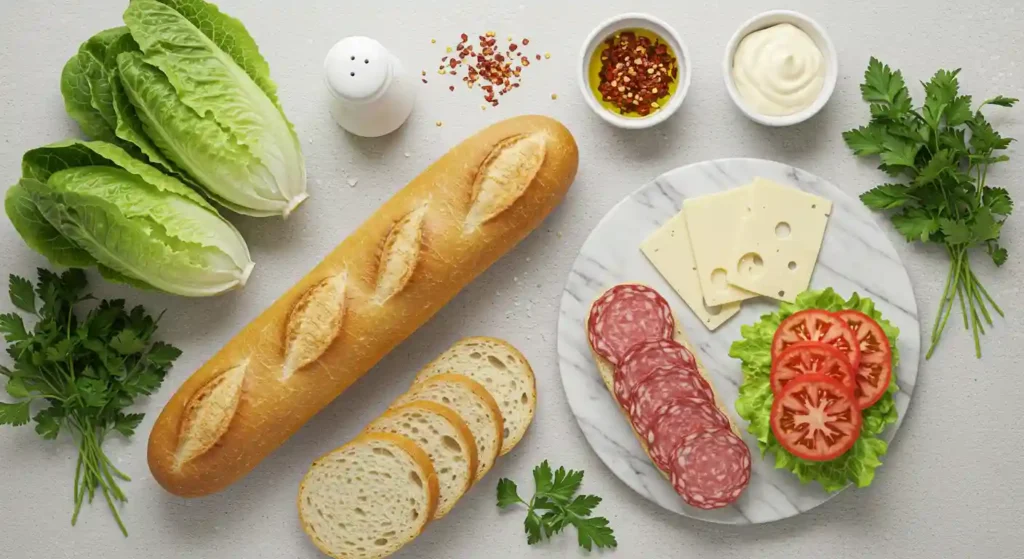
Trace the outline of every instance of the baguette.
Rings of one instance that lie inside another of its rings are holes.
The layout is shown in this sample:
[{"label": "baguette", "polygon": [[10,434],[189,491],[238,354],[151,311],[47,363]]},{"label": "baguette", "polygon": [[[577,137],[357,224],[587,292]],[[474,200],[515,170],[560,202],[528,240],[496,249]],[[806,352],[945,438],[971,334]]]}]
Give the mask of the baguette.
[{"label": "baguette", "polygon": [[148,450],[149,467],[158,483],[173,494],[189,497],[215,493],[243,477],[310,419],[437,312],[467,284],[532,231],[562,199],[576,175],[579,154],[573,137],[560,123],[546,117],[526,116],[498,122],[458,145],[390,199],[315,268],[245,328],[184,383],[162,411],[151,432]]},{"label": "baguette", "polygon": [[402,436],[389,433],[367,433],[316,460],[301,482],[297,500],[301,524],[316,546],[324,553],[337,559],[372,558],[385,557],[395,552],[420,534],[433,515],[438,502],[439,484],[428,455],[412,441]]}]

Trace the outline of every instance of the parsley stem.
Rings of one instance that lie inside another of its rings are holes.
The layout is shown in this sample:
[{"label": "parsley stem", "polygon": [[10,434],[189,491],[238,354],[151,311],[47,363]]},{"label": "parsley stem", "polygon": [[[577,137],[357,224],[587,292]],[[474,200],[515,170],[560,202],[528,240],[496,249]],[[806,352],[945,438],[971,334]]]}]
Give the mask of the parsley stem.
[{"label": "parsley stem", "polygon": [[1005,314],[999,306],[989,294],[985,287],[979,282],[972,270],[970,274],[973,281],[980,291],[993,307],[996,312],[1002,317],[1005,317]]},{"label": "parsley stem", "polygon": [[948,302],[952,302],[953,294],[951,288],[956,289],[951,280],[952,280],[956,266],[955,259],[950,265],[942,295],[940,302],[940,306],[935,318],[932,333],[932,341],[933,343],[928,355],[930,358],[931,351],[934,347],[936,341],[940,335],[939,325],[943,315],[943,308],[947,306]]}]

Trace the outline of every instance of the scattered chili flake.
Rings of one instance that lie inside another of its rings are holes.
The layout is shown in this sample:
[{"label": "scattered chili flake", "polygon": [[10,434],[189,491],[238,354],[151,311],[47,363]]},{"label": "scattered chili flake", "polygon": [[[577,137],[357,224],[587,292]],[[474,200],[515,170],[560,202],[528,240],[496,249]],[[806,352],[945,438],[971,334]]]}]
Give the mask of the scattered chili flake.
[{"label": "scattered chili flake", "polygon": [[421,79],[422,83],[427,84],[428,82],[429,81],[425,79]]},{"label": "scattered chili flake", "polygon": [[554,100],[556,100],[558,96],[557,95],[556,93],[552,93],[551,95],[551,99]]},{"label": "scattered chili flake", "polygon": [[436,39],[431,38],[433,39],[431,39],[431,44],[435,44],[436,43]]},{"label": "scattered chili flake", "polygon": [[449,86],[449,90],[453,92],[454,92],[455,88],[455,86]]},{"label": "scattered chili flake", "polygon": [[641,116],[646,116],[662,107],[658,101],[668,95],[669,84],[678,78],[678,61],[658,38],[654,40],[630,31],[625,31],[605,39],[601,58],[602,64],[598,89],[604,101],[610,103],[623,114],[632,113]]},{"label": "scattered chili flake", "polygon": [[[471,89],[479,86],[484,92],[484,101],[493,106],[498,106],[498,98],[520,86],[521,73],[524,67],[530,65],[530,61],[520,47],[529,44],[529,39],[524,39],[519,43],[515,43],[512,36],[508,36],[508,44],[503,47],[498,45],[495,31],[486,31],[472,40],[467,32],[460,34],[460,41],[454,49],[447,47],[446,51],[452,55],[442,58],[437,74],[457,76]],[[449,90],[454,92],[454,86],[450,86]],[[460,68],[465,68],[465,72],[460,72]],[[540,60],[541,54],[535,57]],[[480,108],[486,109],[486,104]]]}]

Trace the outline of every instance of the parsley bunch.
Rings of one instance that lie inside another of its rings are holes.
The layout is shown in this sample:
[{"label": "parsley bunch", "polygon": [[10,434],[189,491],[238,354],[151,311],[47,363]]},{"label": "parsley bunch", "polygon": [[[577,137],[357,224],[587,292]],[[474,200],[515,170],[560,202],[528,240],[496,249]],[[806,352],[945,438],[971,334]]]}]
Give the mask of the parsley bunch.
[{"label": "parsley bunch", "polygon": [[617,543],[607,519],[600,517],[588,518],[594,509],[601,501],[600,497],[589,495],[574,496],[582,483],[584,472],[567,470],[561,467],[554,473],[546,460],[533,470],[535,493],[528,503],[518,496],[516,483],[506,478],[500,479],[497,488],[498,507],[504,508],[517,503],[528,507],[525,528],[529,546],[561,532],[567,525],[573,525],[578,532],[578,545],[590,551],[595,544],[598,548],[616,547]]},{"label": "parsley bunch", "polygon": [[925,103],[916,111],[901,73],[871,57],[861,89],[863,99],[870,104],[871,121],[868,125],[843,133],[846,144],[859,156],[880,156],[881,170],[902,181],[882,184],[861,195],[862,202],[875,211],[890,211],[893,225],[909,241],[943,243],[952,260],[933,329],[927,358],[934,352],[953,308],[958,301],[966,328],[973,332],[977,357],[981,356],[980,334],[985,334],[985,324],[993,325],[989,306],[1002,317],[1004,313],[981,283],[971,267],[970,249],[983,249],[998,267],[1007,261],[1007,250],[999,245],[1001,226],[1014,207],[1007,189],[987,186],[986,181],[990,165],[1010,160],[1007,155],[997,153],[1006,149],[1013,140],[997,133],[980,110],[987,105],[1011,107],[1019,100],[1002,96],[991,97],[972,110],[972,96],[959,94],[958,70],[939,70],[925,86]]},{"label": "parsley bunch", "polygon": [[[114,502],[127,502],[117,480],[130,481],[129,477],[117,469],[102,449],[105,438],[114,431],[130,438],[143,418],[143,414],[123,412],[140,396],[148,396],[158,389],[180,350],[161,342],[151,343],[159,318],[153,320],[140,305],[128,311],[123,300],[103,300],[81,320],[75,313],[75,305],[93,298],[84,293],[87,283],[83,270],[71,269],[60,275],[39,268],[37,287],[24,278],[10,275],[10,299],[16,307],[38,319],[30,332],[19,313],[0,314],[0,332],[8,343],[7,352],[14,362],[13,370],[0,365],[0,373],[8,378],[6,390],[15,403],[0,403],[0,425],[21,426],[34,420],[36,432],[44,439],[53,440],[63,429],[70,432],[78,447],[78,459],[75,472],[73,526],[86,497],[91,503],[97,490],[101,492],[123,533],[128,536]],[[39,410],[32,416],[33,407]]]}]

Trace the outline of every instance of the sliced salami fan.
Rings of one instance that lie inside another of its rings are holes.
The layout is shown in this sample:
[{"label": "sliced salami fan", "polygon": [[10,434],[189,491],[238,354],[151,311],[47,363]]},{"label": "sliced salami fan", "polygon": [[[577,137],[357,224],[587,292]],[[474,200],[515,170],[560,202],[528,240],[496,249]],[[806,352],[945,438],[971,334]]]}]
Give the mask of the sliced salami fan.
[{"label": "sliced salami fan", "polygon": [[656,465],[665,472],[672,472],[675,453],[680,445],[690,436],[711,429],[729,429],[729,420],[712,402],[702,398],[691,398],[672,404],[659,416],[654,419],[651,425],[644,433],[648,446],[649,454]]},{"label": "sliced salami fan", "polygon": [[714,394],[710,386],[699,374],[675,367],[667,366],[655,370],[643,381],[636,385],[631,394],[628,410],[632,422],[638,433],[646,433],[654,420],[671,404],[688,399],[695,399],[710,402],[714,402]]},{"label": "sliced salami fan", "polygon": [[646,340],[671,339],[674,334],[674,320],[670,306],[664,298],[651,288],[636,284],[621,284],[610,289],[593,303],[588,321],[588,334],[590,343],[595,352],[614,365],[618,365],[627,351],[635,345]]},{"label": "sliced salami fan", "polygon": [[690,505],[702,509],[714,509],[726,506],[734,502],[749,483],[751,472],[751,455],[745,442],[728,428],[720,428],[692,434],[686,437],[676,451],[672,462],[670,478],[677,493]]},{"label": "sliced salami fan", "polygon": [[615,396],[625,409],[629,410],[631,394],[636,385],[643,381],[652,373],[662,367],[672,367],[699,375],[695,357],[689,350],[674,340],[653,340],[640,343],[629,350],[623,357],[620,364],[616,368],[614,378]]}]

